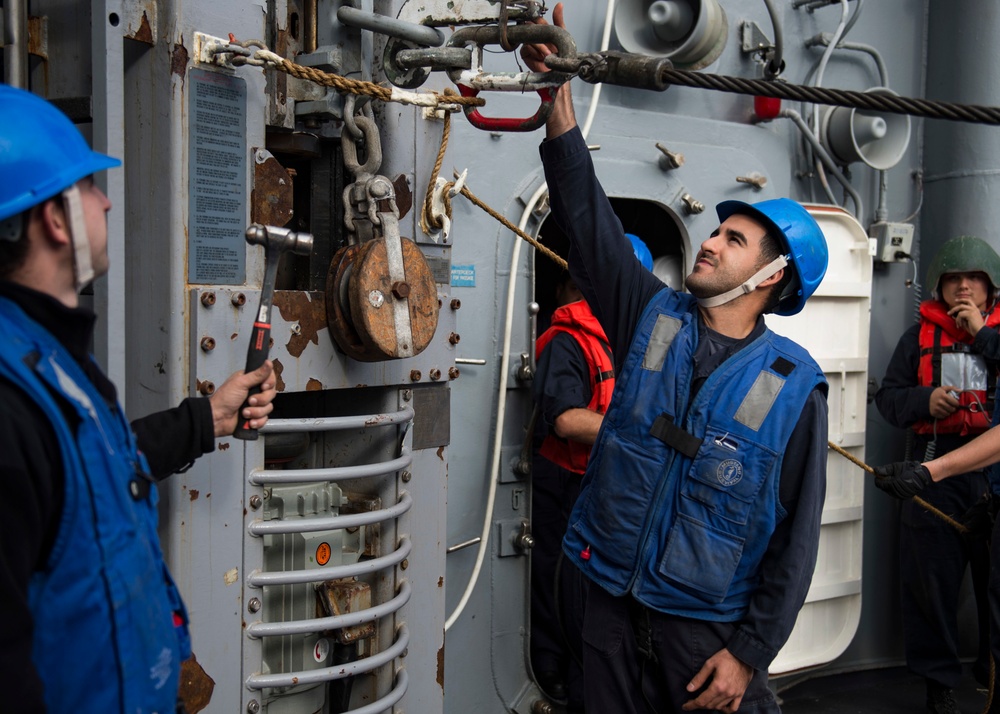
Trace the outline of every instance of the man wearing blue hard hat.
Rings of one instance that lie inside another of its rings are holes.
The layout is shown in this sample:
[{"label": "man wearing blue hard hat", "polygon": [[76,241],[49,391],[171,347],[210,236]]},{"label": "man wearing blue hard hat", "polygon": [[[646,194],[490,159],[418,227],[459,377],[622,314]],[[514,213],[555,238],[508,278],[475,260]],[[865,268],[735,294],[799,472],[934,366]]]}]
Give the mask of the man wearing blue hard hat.
[{"label": "man wearing blue hard hat", "polygon": [[96,315],[79,303],[78,290],[109,271],[106,213],[112,206],[94,180],[94,173],[121,165],[118,160],[92,151],[69,119],[49,103],[28,92],[0,84],[0,290],[0,437],[5,495],[11,505],[0,520],[0,587],[4,605],[0,628],[0,686],[4,702],[19,712],[165,713],[177,711],[181,662],[191,654],[186,611],[164,563],[157,536],[157,482],[214,448],[214,438],[234,432],[243,400],[255,384],[263,389],[241,413],[257,429],[266,423],[275,391],[270,362],[251,374],[234,373],[209,399],[186,399],[179,407],[130,423],[125,420],[114,387],[88,352]]},{"label": "man wearing blue hard hat", "polygon": [[[800,204],[782,197],[753,204],[728,200],[716,206],[720,225],[701,245],[685,283],[690,295],[677,292],[640,267],[604,192],[574,117],[568,84],[560,87],[540,150],[554,216],[572,243],[568,268],[606,331],[619,370],[614,395],[599,432],[563,544],[565,554],[591,581],[582,631],[586,710],[633,714],[686,711],[780,712],[767,683],[767,669],[789,636],[808,591],[816,560],[826,480],[827,386],[822,371],[804,348],[768,330],[762,314],[794,315],[801,310],[826,273],[828,249],[817,223]],[[534,44],[521,51],[531,70],[546,71],[543,59],[553,48]],[[555,6],[554,23],[562,25],[562,4]]]}]

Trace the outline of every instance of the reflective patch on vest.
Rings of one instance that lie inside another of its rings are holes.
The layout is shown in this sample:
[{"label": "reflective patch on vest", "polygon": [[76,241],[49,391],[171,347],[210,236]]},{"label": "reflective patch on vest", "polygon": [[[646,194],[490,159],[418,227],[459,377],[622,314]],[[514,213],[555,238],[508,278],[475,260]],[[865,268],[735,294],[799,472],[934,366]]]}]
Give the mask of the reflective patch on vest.
[{"label": "reflective patch on vest", "polygon": [[785,383],[785,380],[769,372],[762,371],[745,397],[735,415],[734,419],[755,431],[759,430]]},{"label": "reflective patch on vest", "polygon": [[666,315],[659,315],[652,331],[645,353],[642,367],[647,370],[654,371],[661,371],[669,348],[673,340],[681,328],[682,324],[680,319]]},{"label": "reflective patch on vest", "polygon": [[727,488],[738,483],[742,479],[743,473],[743,467],[741,463],[734,459],[728,459],[723,461],[718,465],[716,474],[718,482]]},{"label": "reflective patch on vest", "polygon": [[64,370],[54,361],[49,361],[56,375],[60,387],[66,396],[80,404],[96,419],[96,412],[92,403],[88,396]]},{"label": "reflective patch on vest", "polygon": [[988,387],[988,370],[983,356],[978,354],[944,353],[941,357],[941,384],[957,386],[961,390],[967,390],[986,391]]}]

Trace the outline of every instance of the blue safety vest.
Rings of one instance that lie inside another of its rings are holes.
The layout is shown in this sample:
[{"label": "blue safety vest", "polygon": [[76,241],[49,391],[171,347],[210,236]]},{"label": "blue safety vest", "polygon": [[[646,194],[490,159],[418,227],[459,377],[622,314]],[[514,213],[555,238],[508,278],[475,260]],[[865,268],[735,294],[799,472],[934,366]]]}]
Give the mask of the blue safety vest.
[{"label": "blue safety vest", "polygon": [[585,574],[616,597],[631,592],[637,600],[658,611],[705,620],[734,621],[742,617],[757,586],[760,563],[774,529],[786,514],[777,499],[783,453],[811,390],[826,383],[822,372],[804,349],[769,330],[729,358],[707,378],[692,401],[693,355],[698,343],[697,304],[693,297],[666,289],[654,296],[642,315],[621,372],[564,539],[564,551]]},{"label": "blue safety vest", "polygon": [[[29,393],[51,422],[57,436],[65,474],[64,503],[56,538],[44,570],[34,573],[28,589],[34,628],[33,661],[43,682],[47,711],[102,714],[172,714],[176,707],[181,662],[191,654],[186,612],[164,562],[157,536],[157,497],[144,456],[138,451],[131,428],[118,405],[109,406],[64,346],[13,303],[0,297],[0,374]],[[74,432],[60,407],[60,401],[80,417]]]}]

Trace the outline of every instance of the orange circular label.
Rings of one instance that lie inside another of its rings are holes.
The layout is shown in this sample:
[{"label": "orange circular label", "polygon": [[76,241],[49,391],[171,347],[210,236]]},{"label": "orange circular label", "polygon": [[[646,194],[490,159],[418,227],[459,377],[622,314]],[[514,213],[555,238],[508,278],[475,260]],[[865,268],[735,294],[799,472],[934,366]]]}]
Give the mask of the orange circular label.
[{"label": "orange circular label", "polygon": [[331,555],[331,548],[329,544],[323,541],[316,549],[316,560],[319,565],[325,565],[329,562]]}]

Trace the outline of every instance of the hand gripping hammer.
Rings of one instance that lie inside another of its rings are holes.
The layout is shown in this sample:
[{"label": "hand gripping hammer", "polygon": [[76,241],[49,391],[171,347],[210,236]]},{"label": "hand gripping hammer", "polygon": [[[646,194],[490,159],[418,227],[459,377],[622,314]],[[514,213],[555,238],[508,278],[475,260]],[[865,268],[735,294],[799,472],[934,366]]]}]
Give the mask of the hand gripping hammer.
[{"label": "hand gripping hammer", "polygon": [[[252,245],[263,245],[265,249],[265,273],[260,296],[260,303],[247,354],[245,372],[249,373],[260,367],[268,357],[270,342],[271,321],[270,317],[278,265],[282,252],[289,251],[301,255],[307,255],[311,252],[313,244],[313,235],[306,233],[294,232],[286,228],[253,224],[247,228],[245,235],[247,242]],[[240,409],[238,422],[233,437],[244,440],[257,440],[258,430],[250,428],[249,421],[242,416],[243,410],[249,406],[249,397],[261,392],[259,385],[252,388]]]}]

